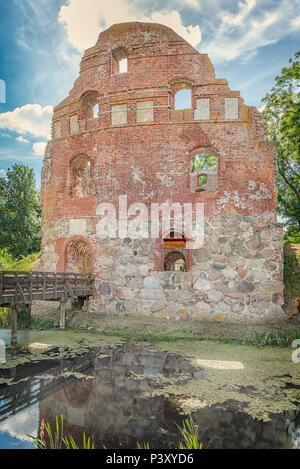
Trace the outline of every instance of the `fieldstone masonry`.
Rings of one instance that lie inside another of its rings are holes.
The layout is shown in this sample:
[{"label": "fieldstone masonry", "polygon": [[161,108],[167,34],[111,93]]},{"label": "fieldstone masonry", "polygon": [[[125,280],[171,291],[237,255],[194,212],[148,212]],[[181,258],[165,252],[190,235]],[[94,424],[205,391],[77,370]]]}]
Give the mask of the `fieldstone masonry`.
[{"label": "fieldstone masonry", "polygon": [[[276,197],[274,145],[267,141],[266,120],[255,108],[246,106],[238,91],[231,91],[226,80],[216,78],[212,64],[206,54],[201,54],[170,29],[162,25],[143,23],[126,23],[115,25],[101,33],[95,46],[85,52],[81,63],[80,74],[69,95],[54,111],[52,139],[47,146],[42,176],[43,210],[43,243],[42,268],[46,271],[90,270],[96,274],[95,296],[90,300],[89,309],[96,314],[143,315],[181,320],[210,319],[217,321],[271,321],[283,319],[283,264],[282,253],[283,237],[281,225],[276,223]],[[118,207],[118,195],[127,195],[129,204],[142,202],[149,208],[152,203],[205,203],[205,236],[203,248],[192,250],[181,248],[178,252],[185,253],[187,272],[165,271],[165,254],[171,250],[165,248],[164,239],[104,239],[97,236],[96,228],[99,218],[97,211],[98,203],[109,202]],[[218,157],[218,169],[214,176],[215,180],[198,192],[191,182],[190,163],[194,155],[208,153]],[[175,94],[185,87],[192,90],[192,109],[175,110]],[[127,72],[119,74],[116,62],[118,57],[128,60]],[[93,110],[96,105],[99,111],[96,117]]]}]

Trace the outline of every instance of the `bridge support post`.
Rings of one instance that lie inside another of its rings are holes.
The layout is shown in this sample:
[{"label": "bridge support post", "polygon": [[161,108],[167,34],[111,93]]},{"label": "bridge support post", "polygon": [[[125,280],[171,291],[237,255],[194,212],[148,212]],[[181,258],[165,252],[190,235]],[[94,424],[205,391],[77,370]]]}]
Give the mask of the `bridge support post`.
[{"label": "bridge support post", "polygon": [[29,304],[27,304],[26,307],[26,313],[28,316],[30,320],[31,318],[31,311],[32,307],[31,303]]},{"label": "bridge support post", "polygon": [[67,300],[64,299],[60,300],[60,316],[59,323],[60,329],[65,329],[65,317],[66,305],[66,301]]},{"label": "bridge support post", "polygon": [[11,309],[11,344],[12,346],[16,346],[17,344],[17,308],[16,304],[12,304]]}]

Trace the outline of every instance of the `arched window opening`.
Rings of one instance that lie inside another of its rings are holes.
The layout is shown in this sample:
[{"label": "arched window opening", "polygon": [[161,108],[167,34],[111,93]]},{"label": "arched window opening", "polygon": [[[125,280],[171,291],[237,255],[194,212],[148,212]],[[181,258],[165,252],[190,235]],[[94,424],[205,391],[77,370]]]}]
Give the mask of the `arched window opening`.
[{"label": "arched window opening", "polygon": [[218,186],[218,159],[213,155],[209,153],[199,153],[193,157],[190,163],[190,172],[191,192],[200,192],[204,190],[209,191],[215,191]]},{"label": "arched window opening", "polygon": [[169,238],[173,239],[184,240],[184,238],[182,234],[180,233],[175,231],[171,231],[169,237]]},{"label": "arched window opening", "polygon": [[185,259],[179,258],[174,264],[174,270],[177,271],[186,271],[186,266]]},{"label": "arched window opening", "polygon": [[98,103],[94,105],[93,108],[93,118],[95,118],[99,117],[99,108]]},{"label": "arched window opening", "polygon": [[65,257],[66,262],[65,263],[66,267],[65,268],[66,272],[81,273],[91,273],[92,268],[91,263],[91,258],[90,249],[87,243],[83,240],[79,239],[80,240],[74,240],[69,243],[66,248]]},{"label": "arched window opening", "polygon": [[164,271],[187,271],[186,258],[186,240],[182,234],[173,230],[172,230],[168,236],[168,237],[164,239]]},{"label": "arched window opening", "polygon": [[190,172],[192,173],[196,171],[200,171],[213,170],[217,171],[218,167],[218,162],[217,158],[213,155],[208,153],[202,153],[194,156],[192,160],[191,159]]},{"label": "arched window opening", "polygon": [[95,91],[88,91],[81,97],[80,114],[80,119],[92,119],[99,116],[98,115],[99,111],[98,106],[98,93]]},{"label": "arched window opening", "polygon": [[165,255],[164,266],[164,270],[167,271],[186,271],[186,260],[185,255],[183,252],[177,251],[170,251]]},{"label": "arched window opening", "polygon": [[175,95],[175,110],[180,110],[191,109],[192,107],[192,93],[191,89],[180,89]]},{"label": "arched window opening", "polygon": [[127,73],[128,71],[128,55],[126,49],[122,48],[118,48],[120,49],[115,50],[112,55],[112,74],[118,74]]},{"label": "arched window opening", "polygon": [[72,160],[70,165],[71,175],[70,187],[71,197],[83,197],[94,196],[96,195],[96,191],[94,182],[92,178],[92,169],[91,164],[87,156],[83,155],[79,155]]},{"label": "arched window opening", "polygon": [[128,59],[126,58],[122,58],[124,59],[119,60],[119,65],[118,63],[119,68],[119,72],[117,73],[127,73],[128,71]]},{"label": "arched window opening", "polygon": [[198,186],[201,187],[206,185],[207,183],[207,175],[201,175],[199,176],[198,177]]}]

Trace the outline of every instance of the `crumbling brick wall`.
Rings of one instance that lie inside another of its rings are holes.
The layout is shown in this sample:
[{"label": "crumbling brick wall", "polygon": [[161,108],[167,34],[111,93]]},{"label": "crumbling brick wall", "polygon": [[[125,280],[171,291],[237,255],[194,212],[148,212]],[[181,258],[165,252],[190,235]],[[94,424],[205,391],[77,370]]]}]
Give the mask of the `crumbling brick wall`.
[{"label": "crumbling brick wall", "polygon": [[[158,24],[138,23],[117,24],[101,33],[95,46],[87,50],[82,59],[79,75],[68,97],[54,109],[52,139],[47,148],[43,171],[43,268],[47,270],[66,271],[68,244],[80,239],[89,247],[88,264],[96,276],[96,291],[90,307],[95,313],[146,314],[183,319],[209,317],[217,320],[236,319],[265,320],[282,318],[283,289],[282,274],[282,230],[276,223],[276,196],[274,146],[267,139],[265,123],[256,109],[245,104],[239,92],[230,90],[226,80],[216,78],[212,64],[206,54],[201,54],[169,28]],[[164,238],[146,240],[102,239],[97,235],[96,228],[98,222],[97,207],[100,202],[108,202],[118,206],[120,195],[128,195],[128,205],[142,201],[150,210],[151,203],[204,203],[206,226],[204,245],[201,249],[186,253],[187,272],[164,272]],[[213,174],[213,181],[201,190],[195,190],[195,180],[191,185],[190,162],[198,152],[210,153],[218,159],[218,169]],[[192,91],[191,106],[187,109],[175,110],[175,94],[186,87]],[[115,62],[119,59],[127,61],[125,71]]]}]

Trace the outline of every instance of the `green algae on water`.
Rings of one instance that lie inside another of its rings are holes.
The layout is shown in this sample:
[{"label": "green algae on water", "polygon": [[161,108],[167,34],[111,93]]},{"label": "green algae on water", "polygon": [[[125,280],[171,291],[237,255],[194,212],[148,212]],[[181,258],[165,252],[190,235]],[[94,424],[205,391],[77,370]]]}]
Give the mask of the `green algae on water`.
[{"label": "green algae on water", "polygon": [[192,379],[183,385],[179,384],[167,385],[146,394],[153,397],[161,395],[170,396],[185,413],[189,413],[198,409],[215,405],[223,405],[228,401],[234,401],[238,409],[259,420],[267,421],[271,419],[271,415],[298,409],[300,402],[300,364],[293,363],[291,357],[292,349],[281,349],[274,347],[267,347],[260,349],[249,346],[242,346],[230,344],[221,344],[211,341],[202,341],[198,343],[182,343],[152,344],[153,350],[177,353],[186,358],[196,367],[198,359],[242,362],[244,369],[217,369],[201,367],[205,375],[204,379]]}]

